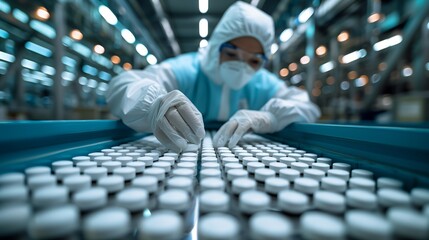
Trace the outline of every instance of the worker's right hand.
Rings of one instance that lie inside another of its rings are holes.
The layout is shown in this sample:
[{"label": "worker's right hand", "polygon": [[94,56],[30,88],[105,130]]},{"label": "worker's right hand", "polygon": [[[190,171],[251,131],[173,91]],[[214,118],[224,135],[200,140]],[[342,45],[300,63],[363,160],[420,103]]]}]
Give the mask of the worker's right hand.
[{"label": "worker's right hand", "polygon": [[188,141],[197,144],[202,140],[205,135],[204,125],[202,115],[187,97],[182,92],[175,90],[157,98],[153,103],[149,112],[150,116],[149,117],[153,133],[161,143],[173,151],[180,152],[186,148]]}]

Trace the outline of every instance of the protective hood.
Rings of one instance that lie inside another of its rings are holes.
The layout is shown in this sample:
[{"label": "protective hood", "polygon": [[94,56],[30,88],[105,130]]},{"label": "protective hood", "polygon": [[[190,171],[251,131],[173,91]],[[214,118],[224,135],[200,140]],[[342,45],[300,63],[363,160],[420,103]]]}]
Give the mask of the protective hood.
[{"label": "protective hood", "polygon": [[269,58],[271,54],[270,50],[274,37],[274,24],[272,19],[269,15],[247,3],[239,1],[230,6],[225,13],[214,30],[208,42],[208,46],[199,50],[199,55],[201,62],[201,68],[208,78],[218,84],[222,84],[223,81],[219,74],[219,46],[223,43],[239,37],[248,36],[254,37],[260,42],[263,47],[265,56]]}]

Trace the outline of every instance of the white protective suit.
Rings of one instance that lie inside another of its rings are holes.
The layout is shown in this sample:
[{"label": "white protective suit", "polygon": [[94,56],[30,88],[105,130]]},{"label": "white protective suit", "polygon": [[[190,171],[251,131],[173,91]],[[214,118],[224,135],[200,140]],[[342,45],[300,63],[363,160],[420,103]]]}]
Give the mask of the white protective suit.
[{"label": "white protective suit", "polygon": [[[256,38],[263,47],[266,58],[271,55],[270,49],[274,36],[274,27],[271,17],[258,9],[244,2],[236,2],[227,10],[212,34],[207,47],[203,48],[197,53],[188,53],[169,59],[157,65],[152,65],[143,70],[133,70],[125,72],[112,79],[107,94],[107,102],[113,114],[122,119],[125,124],[137,131],[153,132],[160,142],[172,149],[178,151],[183,150],[186,146],[186,141],[197,142],[204,136],[203,121],[225,121],[229,119],[227,123],[223,125],[214,138],[214,146],[224,146],[229,142],[229,147],[233,147],[246,132],[251,131],[258,133],[272,133],[278,131],[293,122],[314,122],[320,115],[319,108],[310,101],[308,94],[304,91],[295,87],[287,87],[285,83],[273,74],[263,68],[257,71],[248,83],[242,88],[237,90],[229,88],[220,77],[219,70],[219,48],[221,44],[242,36],[250,36]],[[177,121],[177,116],[182,116],[183,120]],[[169,114],[172,108],[176,114]]]}]

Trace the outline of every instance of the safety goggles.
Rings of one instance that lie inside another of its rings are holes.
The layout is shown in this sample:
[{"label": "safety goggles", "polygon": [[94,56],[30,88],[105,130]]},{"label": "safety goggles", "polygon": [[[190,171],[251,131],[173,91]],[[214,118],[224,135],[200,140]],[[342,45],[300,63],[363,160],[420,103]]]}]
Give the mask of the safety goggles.
[{"label": "safety goggles", "polygon": [[264,65],[267,59],[264,54],[260,54],[250,53],[246,51],[241,49],[234,45],[230,43],[226,42],[226,43],[221,44],[219,50],[223,60],[228,61],[242,61],[246,63],[253,68],[253,69],[258,70]]}]

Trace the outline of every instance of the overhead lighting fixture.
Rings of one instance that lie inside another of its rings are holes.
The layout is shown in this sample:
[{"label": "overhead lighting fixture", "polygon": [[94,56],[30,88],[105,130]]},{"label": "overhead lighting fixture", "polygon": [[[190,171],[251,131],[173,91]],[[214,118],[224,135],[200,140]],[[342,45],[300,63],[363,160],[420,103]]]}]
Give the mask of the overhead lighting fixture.
[{"label": "overhead lighting fixture", "polygon": [[291,28],[287,28],[289,29],[286,29],[281,33],[279,38],[281,42],[285,42],[289,40],[292,36],[293,34],[293,30]]},{"label": "overhead lighting fixture", "polygon": [[74,42],[71,48],[76,52],[88,58],[88,56],[89,58],[92,52],[91,49],[82,44],[78,43]]},{"label": "overhead lighting fixture", "polygon": [[50,57],[52,56],[52,52],[51,50],[47,48],[30,41],[25,44],[25,48],[33,52],[43,56],[46,57]]},{"label": "overhead lighting fixture", "polygon": [[118,20],[114,13],[106,6],[102,5],[100,5],[98,9],[98,10],[100,14],[106,21],[108,23],[111,25],[116,25],[118,22]]},{"label": "overhead lighting fixture", "polygon": [[2,29],[0,29],[0,38],[7,39],[9,38],[9,33],[6,31]]},{"label": "overhead lighting fixture", "polygon": [[35,62],[27,59],[23,59],[21,62],[22,67],[24,67],[32,70],[36,70],[38,68],[38,64]]},{"label": "overhead lighting fixture", "polygon": [[344,42],[348,40],[349,38],[349,33],[346,31],[342,31],[337,37],[338,42]]},{"label": "overhead lighting fixture", "polygon": [[127,62],[123,64],[123,65],[124,70],[131,70],[132,68],[132,64],[131,64]]},{"label": "overhead lighting fixture", "polygon": [[147,60],[149,64],[153,65],[157,63],[157,59],[154,55],[150,54],[148,56],[147,54],[146,60]]},{"label": "overhead lighting fixture", "polygon": [[83,72],[90,75],[95,76],[97,76],[98,70],[96,68],[89,65],[83,65],[82,69],[82,73]]},{"label": "overhead lighting fixture", "polygon": [[105,52],[105,48],[102,46],[98,44],[96,45],[95,45],[93,49],[95,53],[99,54],[103,54]]},{"label": "overhead lighting fixture", "polygon": [[119,56],[115,55],[114,54],[111,58],[111,62],[114,64],[119,64],[121,60]]},{"label": "overhead lighting fixture", "polygon": [[394,36],[389,38],[378,42],[373,45],[373,49],[376,51],[379,51],[398,44],[402,42],[402,36],[400,35],[396,35]]},{"label": "overhead lighting fixture", "polygon": [[382,18],[382,14],[378,13],[374,13],[370,15],[367,20],[369,24],[370,23],[374,23],[380,21]]},{"label": "overhead lighting fixture", "polygon": [[44,21],[50,18],[50,14],[46,8],[42,6],[38,8],[37,7],[36,13],[36,17],[39,19]]},{"label": "overhead lighting fixture", "polygon": [[98,82],[97,81],[93,79],[89,79],[88,83],[87,84],[88,87],[91,88],[96,88],[98,86]]},{"label": "overhead lighting fixture", "polygon": [[131,44],[133,44],[135,41],[135,37],[131,31],[127,29],[123,29],[121,32],[121,34],[125,41],[126,41]]},{"label": "overhead lighting fixture", "polygon": [[206,18],[202,18],[201,20],[200,18],[199,25],[199,33],[201,38],[204,38],[208,36],[208,22]]},{"label": "overhead lighting fixture", "polygon": [[36,20],[32,20],[29,24],[31,28],[51,39],[55,38],[56,34],[55,29],[50,26],[47,24]]},{"label": "overhead lighting fixture", "polygon": [[202,39],[199,44],[200,49],[201,48],[205,48],[204,47],[208,46],[208,41],[206,39]]},{"label": "overhead lighting fixture", "polygon": [[355,71],[351,71],[347,73],[347,77],[351,80],[357,78],[357,72]]},{"label": "overhead lighting fixture", "polygon": [[208,0],[199,0],[199,11],[203,14],[207,12],[208,10]]},{"label": "overhead lighting fixture", "polygon": [[0,51],[0,60],[2,60],[8,62],[14,62],[15,60],[15,56],[5,52]]},{"label": "overhead lighting fixture", "polygon": [[295,63],[290,63],[288,67],[289,70],[292,71],[292,72],[297,70],[298,69],[298,65]]},{"label": "overhead lighting fixture", "polygon": [[306,56],[301,57],[300,62],[301,64],[305,65],[309,63],[310,61],[310,57],[305,55]]},{"label": "overhead lighting fixture", "polygon": [[270,52],[271,50],[271,54],[275,54],[278,50],[279,48],[278,44],[274,43],[271,45]]},{"label": "overhead lighting fixture", "polygon": [[290,79],[292,84],[296,84],[300,83],[303,79],[302,75],[300,74],[296,74],[298,75],[295,75]]},{"label": "overhead lighting fixture", "polygon": [[343,90],[348,90],[350,86],[350,83],[347,81],[342,81],[340,85],[340,88]]},{"label": "overhead lighting fixture", "polygon": [[369,80],[368,76],[364,75],[362,75],[358,78],[354,80],[356,81],[354,81],[356,87],[362,87],[366,85],[369,81]]},{"label": "overhead lighting fixture", "polygon": [[327,51],[327,48],[325,46],[321,45],[322,46],[317,47],[315,53],[316,51],[316,55],[321,56],[325,55]]},{"label": "overhead lighting fixture", "polygon": [[11,9],[10,5],[6,2],[5,1],[1,1],[0,4],[0,11],[4,12],[5,13],[9,13]]},{"label": "overhead lighting fixture", "polygon": [[311,7],[310,7],[306,9],[301,12],[298,16],[298,20],[300,23],[304,23],[308,21],[313,14],[314,13],[314,9]]},{"label": "overhead lighting fixture", "polygon": [[83,34],[77,29],[75,29],[70,32],[70,37],[75,40],[79,41],[83,39]]},{"label": "overhead lighting fixture", "polygon": [[290,71],[286,68],[282,68],[279,72],[279,74],[281,77],[285,77],[288,76],[289,72]]},{"label": "overhead lighting fixture", "polygon": [[335,67],[333,66],[335,66],[333,61],[328,61],[330,62],[327,62],[323,64],[319,67],[320,72],[323,73],[330,71]]},{"label": "overhead lighting fixture", "polygon": [[140,43],[136,45],[136,51],[142,56],[146,56],[148,54],[148,50],[145,45],[144,45]]},{"label": "overhead lighting fixture", "polygon": [[346,55],[342,57],[342,63],[347,64],[357,60],[366,56],[367,53],[365,49],[361,49],[357,51],[355,51]]},{"label": "overhead lighting fixture", "polygon": [[408,77],[412,75],[413,73],[413,69],[410,67],[404,67],[402,70],[402,74],[404,77]]},{"label": "overhead lighting fixture", "polygon": [[44,65],[41,67],[41,71],[46,74],[49,75],[53,76],[54,75],[56,71],[54,70],[56,69],[48,65]]},{"label": "overhead lighting fixture", "polygon": [[111,79],[111,74],[108,73],[103,71],[100,71],[99,76],[99,78],[103,80],[108,81]]},{"label": "overhead lighting fixture", "polygon": [[75,74],[72,73],[67,71],[63,71],[61,75],[62,79],[69,81],[73,81],[75,78]]},{"label": "overhead lighting fixture", "polygon": [[24,23],[27,23],[29,20],[29,16],[25,13],[22,11],[18,9],[14,9],[12,13],[15,18],[20,21]]}]

